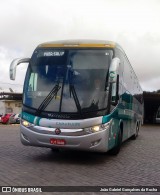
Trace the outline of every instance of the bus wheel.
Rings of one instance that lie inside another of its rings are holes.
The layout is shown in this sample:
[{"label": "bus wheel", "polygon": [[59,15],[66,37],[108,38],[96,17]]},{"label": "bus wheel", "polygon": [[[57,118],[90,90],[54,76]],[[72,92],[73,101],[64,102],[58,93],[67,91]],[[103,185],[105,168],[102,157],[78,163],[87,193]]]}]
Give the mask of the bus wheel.
[{"label": "bus wheel", "polygon": [[112,155],[117,155],[120,151],[121,146],[122,142],[122,132],[120,129],[116,140],[116,146],[108,152]]},{"label": "bus wheel", "polygon": [[139,126],[137,122],[136,128],[136,132],[135,133],[131,138],[133,140],[135,140],[138,136],[139,130]]}]

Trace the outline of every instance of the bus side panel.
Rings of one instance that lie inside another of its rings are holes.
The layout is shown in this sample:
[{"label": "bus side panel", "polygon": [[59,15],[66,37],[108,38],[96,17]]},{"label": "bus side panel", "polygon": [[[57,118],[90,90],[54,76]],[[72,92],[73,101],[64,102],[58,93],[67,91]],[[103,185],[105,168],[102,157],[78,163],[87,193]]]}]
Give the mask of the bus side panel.
[{"label": "bus side panel", "polygon": [[116,57],[120,58],[120,66],[119,71],[120,83],[119,92],[120,98],[118,108],[120,105],[120,112],[118,117],[123,121],[124,140],[130,137],[135,134],[136,130],[137,123],[141,124],[143,120],[143,105],[142,94],[143,92],[139,84],[139,82],[135,73],[125,53],[120,50],[121,49],[115,48]]}]

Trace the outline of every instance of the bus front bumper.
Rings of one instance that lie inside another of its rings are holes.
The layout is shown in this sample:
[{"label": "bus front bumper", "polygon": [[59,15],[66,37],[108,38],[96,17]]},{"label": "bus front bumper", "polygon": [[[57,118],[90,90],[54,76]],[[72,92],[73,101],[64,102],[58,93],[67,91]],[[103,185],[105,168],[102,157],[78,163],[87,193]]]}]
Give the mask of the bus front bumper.
[{"label": "bus front bumper", "polygon": [[[20,130],[21,128],[21,133],[20,135],[22,144],[25,145],[41,147],[53,148],[78,150],[91,151],[100,152],[104,152],[108,151],[108,150],[109,128],[106,129],[95,133],[92,133],[85,135],[76,136],[72,135],[73,136],[67,135],[56,135],[51,132],[47,132],[46,128],[46,133],[42,133],[42,127],[38,127],[41,129],[38,131],[34,131],[22,125],[21,124]],[[58,140],[56,143],[52,140]],[[74,130],[72,128],[72,130],[74,134]]]}]

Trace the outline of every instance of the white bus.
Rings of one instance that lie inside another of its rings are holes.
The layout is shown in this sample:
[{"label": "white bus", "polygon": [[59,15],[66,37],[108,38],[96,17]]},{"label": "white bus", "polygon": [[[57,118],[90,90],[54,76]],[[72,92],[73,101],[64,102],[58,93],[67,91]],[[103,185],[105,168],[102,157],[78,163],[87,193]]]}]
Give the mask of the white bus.
[{"label": "white bus", "polygon": [[116,43],[107,41],[67,40],[40,44],[35,50],[31,58],[16,59],[11,62],[10,69],[10,78],[14,81],[16,73],[16,66],[22,63],[29,63],[24,83],[23,98],[22,117],[20,126],[21,132],[21,142],[25,145],[53,148],[51,150],[68,149],[105,152],[110,151],[113,155],[119,152],[122,142],[131,137],[135,139],[143,120],[143,108],[142,91],[137,78],[123,49]]}]

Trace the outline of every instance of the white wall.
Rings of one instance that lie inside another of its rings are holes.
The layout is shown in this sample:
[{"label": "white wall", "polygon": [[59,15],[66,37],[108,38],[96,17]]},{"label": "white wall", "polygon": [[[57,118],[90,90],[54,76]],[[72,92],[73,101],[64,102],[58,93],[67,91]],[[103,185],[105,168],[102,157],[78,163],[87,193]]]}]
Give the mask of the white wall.
[{"label": "white wall", "polygon": [[21,112],[22,107],[22,103],[21,101],[11,100],[4,100],[2,101],[1,99],[0,104],[0,114],[3,113],[3,114],[11,112],[16,113],[16,114]]},{"label": "white wall", "polygon": [[5,110],[6,112],[5,107],[5,103],[2,101],[0,101],[0,114],[5,114]]}]

